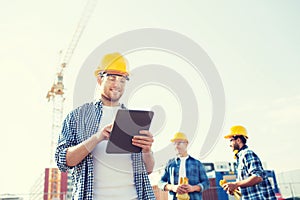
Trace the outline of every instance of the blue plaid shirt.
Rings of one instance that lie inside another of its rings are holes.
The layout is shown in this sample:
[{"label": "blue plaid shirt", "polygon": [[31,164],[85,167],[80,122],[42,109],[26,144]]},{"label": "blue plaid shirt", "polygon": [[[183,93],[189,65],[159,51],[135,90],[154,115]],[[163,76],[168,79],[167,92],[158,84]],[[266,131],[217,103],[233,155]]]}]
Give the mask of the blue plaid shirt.
[{"label": "blue plaid shirt", "polygon": [[263,178],[263,181],[260,183],[250,187],[240,188],[242,195],[242,200],[275,200],[277,199],[270,183],[266,175],[262,166],[262,164],[259,158],[252,150],[248,149],[248,145],[244,145],[241,150],[237,153],[237,174],[238,172],[237,180],[240,181],[245,179],[253,175],[258,176]]},{"label": "blue plaid shirt", "polygon": [[[209,181],[207,176],[206,171],[202,163],[198,160],[190,156],[189,156],[186,161],[186,175],[189,180],[189,184],[192,185],[198,185],[202,188],[200,192],[195,192],[189,193],[189,195],[191,200],[202,200],[202,192],[207,189],[209,188]],[[174,158],[170,160],[169,161],[165,168],[165,171],[158,185],[161,190],[164,190],[165,185],[168,184],[178,185],[180,162],[180,158]],[[173,196],[173,200],[177,200],[176,195],[173,191],[169,191],[169,195]]]},{"label": "blue plaid shirt", "polygon": [[[66,166],[66,153],[68,148],[81,143],[97,132],[100,122],[102,114],[102,101],[97,101],[95,102],[87,103],[77,108],[67,115],[67,116],[63,123],[62,131],[59,136],[57,148],[56,149],[55,158],[58,168],[62,171],[67,171],[68,169],[72,169],[73,192],[72,199],[79,200],[93,200],[93,187],[94,177],[93,173],[94,169],[93,158],[91,153],[77,165],[73,167]],[[134,176],[134,180],[139,200],[155,200],[155,198],[142,157],[142,153],[133,153],[131,156]]]}]

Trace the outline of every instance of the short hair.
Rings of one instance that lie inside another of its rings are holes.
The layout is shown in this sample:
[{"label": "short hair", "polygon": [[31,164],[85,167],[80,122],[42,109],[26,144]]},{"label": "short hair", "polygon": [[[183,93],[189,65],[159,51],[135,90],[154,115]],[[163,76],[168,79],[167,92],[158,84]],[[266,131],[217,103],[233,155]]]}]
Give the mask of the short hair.
[{"label": "short hair", "polygon": [[234,138],[235,140],[239,138],[240,138],[243,144],[246,144],[247,140],[243,135],[238,135],[234,136]]}]

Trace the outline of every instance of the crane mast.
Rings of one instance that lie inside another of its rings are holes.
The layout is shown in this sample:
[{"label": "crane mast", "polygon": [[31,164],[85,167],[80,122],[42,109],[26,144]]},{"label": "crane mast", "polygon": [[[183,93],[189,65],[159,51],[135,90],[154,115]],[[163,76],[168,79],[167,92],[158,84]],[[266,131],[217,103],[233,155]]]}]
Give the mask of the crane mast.
[{"label": "crane mast", "polygon": [[58,139],[58,134],[61,130],[62,121],[63,117],[63,111],[65,98],[64,95],[64,84],[63,80],[64,76],[64,71],[68,65],[76,48],[80,38],[85,28],[92,13],[96,6],[97,0],[87,0],[87,2],[80,19],[78,24],[67,49],[62,57],[60,66],[58,67],[58,71],[56,74],[55,80],[49,91],[47,93],[46,97],[48,101],[52,101],[52,130],[51,134],[50,157],[50,165],[49,172],[47,193],[44,199],[51,200],[62,199],[66,199],[61,193],[61,172],[57,168],[55,164],[54,157],[56,147]]}]

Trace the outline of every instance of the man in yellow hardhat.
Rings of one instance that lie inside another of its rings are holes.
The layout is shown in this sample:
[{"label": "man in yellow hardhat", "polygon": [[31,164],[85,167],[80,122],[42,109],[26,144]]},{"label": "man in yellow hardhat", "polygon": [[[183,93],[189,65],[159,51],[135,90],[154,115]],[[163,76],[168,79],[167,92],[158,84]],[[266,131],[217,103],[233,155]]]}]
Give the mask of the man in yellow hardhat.
[{"label": "man in yellow hardhat", "polygon": [[225,139],[229,139],[232,150],[236,153],[237,163],[237,180],[234,182],[230,182],[223,184],[223,189],[227,191],[228,193],[233,194],[235,190],[240,189],[242,195],[241,199],[254,200],[276,200],[276,197],[271,185],[265,173],[260,160],[258,156],[251,150],[250,150],[246,144],[248,138],[248,134],[246,128],[240,125],[236,125],[231,127],[230,132],[224,136]]},{"label": "man in yellow hardhat", "polygon": [[119,53],[112,53],[104,56],[100,64],[96,70],[95,74],[100,91],[100,98],[93,102],[82,105],[69,113],[63,123],[63,127],[60,135],[55,155],[56,163],[60,170],[65,171],[69,169],[73,169],[73,199],[80,200],[105,199],[116,200],[122,199],[147,200],[154,200],[155,198],[148,176],[153,170],[154,164],[154,160],[151,149],[153,141],[153,136],[149,131],[145,130],[140,131],[141,135],[133,137],[132,144],[142,148],[142,153],[124,154],[109,154],[105,151],[107,143],[112,127],[112,123],[115,117],[117,110],[124,107],[119,101],[124,92],[126,83],[129,79],[128,64],[127,60]]},{"label": "man in yellow hardhat", "polygon": [[160,180],[158,185],[160,189],[165,191],[169,191],[169,199],[176,200],[176,199],[181,200],[187,199],[196,200],[202,199],[202,192],[209,188],[209,181],[204,167],[202,163],[188,154],[187,149],[189,141],[185,134],[181,132],[176,132],[171,141],[174,146],[177,153],[177,157],[170,159],[165,168],[164,173]]},{"label": "man in yellow hardhat", "polygon": [[[104,105],[113,106],[117,106],[119,105],[119,101],[122,96],[123,95],[126,83],[129,79],[129,73],[127,69],[127,60],[119,53],[112,53],[104,56],[101,63],[95,71],[94,74],[97,78],[98,86],[100,86],[100,93],[102,102]],[[110,87],[106,84],[101,83],[104,81],[108,81],[106,82],[111,83]]]}]

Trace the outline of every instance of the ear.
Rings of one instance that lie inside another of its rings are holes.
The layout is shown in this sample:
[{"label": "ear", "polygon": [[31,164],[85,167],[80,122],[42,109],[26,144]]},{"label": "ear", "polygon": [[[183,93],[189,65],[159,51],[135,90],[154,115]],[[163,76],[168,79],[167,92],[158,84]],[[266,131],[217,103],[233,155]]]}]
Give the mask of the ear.
[{"label": "ear", "polygon": [[102,77],[101,76],[97,76],[97,82],[99,85],[99,87],[102,83]]},{"label": "ear", "polygon": [[242,140],[239,138],[237,138],[236,141],[238,144],[243,144]]}]

